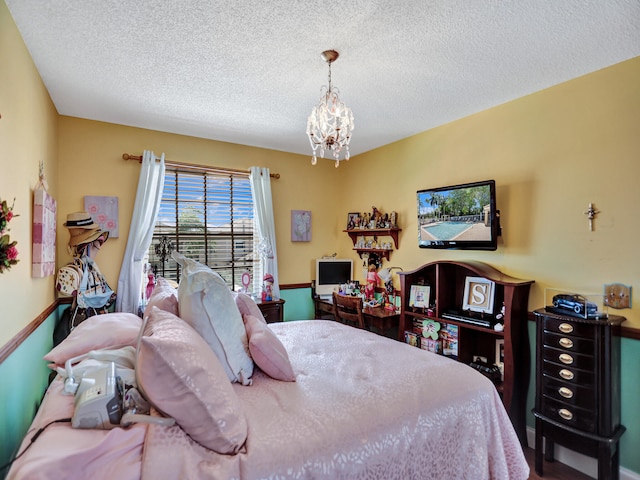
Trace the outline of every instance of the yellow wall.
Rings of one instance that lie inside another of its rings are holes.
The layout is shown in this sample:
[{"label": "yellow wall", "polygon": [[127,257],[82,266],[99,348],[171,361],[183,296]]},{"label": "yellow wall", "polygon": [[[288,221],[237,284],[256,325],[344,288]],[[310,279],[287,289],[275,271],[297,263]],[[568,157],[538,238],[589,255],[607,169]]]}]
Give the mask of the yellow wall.
[{"label": "yellow wall", "polygon": [[55,301],[53,277],[31,279],[31,241],[33,190],[39,180],[39,162],[43,160],[50,193],[56,198],[58,194],[57,169],[58,116],[55,109],[9,12],[4,1],[0,1],[0,198],[11,203],[15,197],[15,213],[21,215],[10,222],[10,238],[17,241],[20,262],[0,275],[0,347],[4,345],[32,320],[38,316]]},{"label": "yellow wall", "polygon": [[[335,169],[329,160],[320,160],[316,167],[311,166],[308,157],[65,117],[60,117],[60,183],[65,186],[60,197],[61,213],[81,209],[83,195],[117,195],[120,199],[121,238],[108,241],[98,260],[111,283],[115,284],[125,244],[137,180],[138,164],[121,161],[122,152],[138,154],[145,148],[166,153],[168,159],[244,169],[252,165],[268,166],[283,177],[272,183],[276,224],[281,284],[307,282],[313,277],[313,258],[334,252],[357,260],[350,238],[343,233],[348,211],[370,211],[372,204],[386,212],[397,210],[401,223],[400,246],[386,265],[399,266],[407,270],[439,258],[474,259],[485,261],[514,276],[536,280],[530,299],[531,310],[544,305],[544,288],[557,288],[592,294],[602,293],[604,283],[640,284],[640,255],[635,254],[636,239],[640,237],[640,223],[636,211],[640,203],[640,190],[636,185],[640,170],[637,154],[640,149],[637,121],[640,109],[640,57],[434,129],[356,157]],[[496,252],[460,251],[431,251],[417,248],[416,195],[418,189],[495,178],[503,232]],[[290,243],[290,209],[312,209],[313,229],[311,243]],[[614,312],[628,317],[627,326],[640,326],[640,305]],[[600,211],[590,232],[585,212],[590,202]]]},{"label": "yellow wall", "polygon": [[[515,276],[536,280],[529,303],[532,310],[544,304],[544,287],[555,287],[587,293],[600,293],[605,283],[620,282],[639,288],[640,257],[635,250],[640,231],[637,209],[640,204],[638,153],[640,149],[637,121],[640,115],[640,57],[352,158],[336,170],[328,159],[313,167],[309,157],[62,116],[58,116],[3,1],[0,5],[0,173],[0,198],[16,199],[16,212],[21,215],[12,222],[12,234],[18,242],[21,262],[0,277],[0,301],[2,305],[1,347],[55,300],[53,278],[31,279],[31,191],[38,179],[38,161],[44,160],[51,193],[58,201],[58,266],[70,260],[66,247],[69,235],[63,224],[68,213],[83,209],[84,195],[106,195],[119,197],[120,238],[109,239],[97,259],[111,286],[116,287],[135,196],[139,164],[122,160],[122,153],[140,155],[144,149],[165,153],[170,160],[243,169],[253,165],[266,166],[282,178],[272,181],[281,284],[307,283],[313,278],[315,257],[336,252],[339,256],[357,259],[344,229],[348,212],[369,211],[374,204],[384,212],[397,210],[401,226],[400,247],[386,264],[410,270],[438,258],[483,260]],[[496,252],[429,251],[417,248],[416,190],[491,178],[497,181],[498,206],[502,212],[503,237]],[[312,242],[290,242],[290,210],[312,210]],[[626,325],[640,328],[640,299],[632,309],[616,311],[629,319]],[[584,212],[591,201],[600,212],[590,233]]]},{"label": "yellow wall", "polygon": [[[59,177],[61,188],[59,199],[60,212],[67,212],[59,217],[59,264],[64,264],[71,259],[66,248],[69,235],[63,225],[67,213],[82,210],[85,195],[118,196],[119,202],[120,238],[109,238],[96,259],[111,286],[116,287],[132,214],[140,167],[136,161],[124,161],[121,154],[141,155],[144,149],[152,150],[158,155],[163,151],[169,160],[245,170],[254,165],[270,168],[271,173],[280,173],[280,179],[271,181],[274,206],[279,263],[280,283],[308,283],[315,269],[314,258],[333,252],[340,237],[338,231],[342,226],[334,214],[341,206],[340,196],[335,194],[335,169],[330,161],[313,167],[309,157],[244,146],[61,116],[59,122],[59,154],[60,158]],[[313,242],[290,242],[290,218],[292,210],[312,210],[312,228]]]},{"label": "yellow wall", "polygon": [[[433,260],[445,258],[462,259],[471,258],[487,262],[516,277],[535,280],[529,304],[531,310],[544,306],[544,288],[557,288],[586,293],[602,293],[604,284],[618,282],[633,286],[636,295],[640,295],[640,255],[637,248],[640,235],[640,128],[640,61],[640,57],[502,105],[358,156],[345,166],[346,175],[341,186],[342,203],[338,215],[345,218],[349,211],[370,211],[372,203],[384,211],[398,210],[401,227],[400,249],[392,254],[390,265],[411,269]],[[416,190],[495,178],[503,233],[496,252],[448,251],[423,250],[417,247]],[[610,310],[629,319],[624,325],[640,328],[640,300],[639,296],[633,302],[633,309]],[[591,202],[600,212],[594,222],[594,231],[589,231],[585,212]],[[345,234],[339,248],[344,252],[352,245]]]}]

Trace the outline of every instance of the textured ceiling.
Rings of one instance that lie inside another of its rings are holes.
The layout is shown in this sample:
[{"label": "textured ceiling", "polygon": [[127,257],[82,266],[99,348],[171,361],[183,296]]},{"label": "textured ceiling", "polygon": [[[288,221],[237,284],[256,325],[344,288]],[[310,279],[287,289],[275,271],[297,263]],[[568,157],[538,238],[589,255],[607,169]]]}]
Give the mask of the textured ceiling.
[{"label": "textured ceiling", "polygon": [[187,0],[5,0],[59,114],[310,155],[310,148],[305,133],[307,117],[320,96],[320,87],[327,84],[328,67],[319,54],[326,49],[338,49],[341,58],[332,65],[332,82],[355,115],[355,128],[351,143],[352,156],[562,82],[640,55],[640,4],[639,0],[335,0],[315,1],[237,0],[231,1]]}]

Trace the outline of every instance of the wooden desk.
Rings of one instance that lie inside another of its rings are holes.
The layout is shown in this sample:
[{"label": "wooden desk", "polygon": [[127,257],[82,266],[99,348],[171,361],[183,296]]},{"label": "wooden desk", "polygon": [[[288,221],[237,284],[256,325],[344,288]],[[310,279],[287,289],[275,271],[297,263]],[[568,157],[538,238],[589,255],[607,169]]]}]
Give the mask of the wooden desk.
[{"label": "wooden desk", "polygon": [[[400,313],[387,310],[382,307],[365,307],[363,309],[363,313],[365,317],[365,323],[367,327],[376,333],[396,339],[398,338],[397,329],[399,326]],[[314,298],[315,314],[315,319],[328,319],[335,320],[333,312],[333,306],[331,301],[318,298]]]}]

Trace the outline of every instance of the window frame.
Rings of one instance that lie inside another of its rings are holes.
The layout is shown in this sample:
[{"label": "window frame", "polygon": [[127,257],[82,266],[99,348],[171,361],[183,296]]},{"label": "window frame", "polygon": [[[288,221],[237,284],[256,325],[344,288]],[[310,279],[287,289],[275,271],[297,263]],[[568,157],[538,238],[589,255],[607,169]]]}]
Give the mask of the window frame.
[{"label": "window frame", "polygon": [[[165,185],[162,193],[160,209],[145,262],[155,266],[155,274],[179,282],[181,275],[180,268],[167,252],[175,250],[190,258],[207,265],[222,276],[231,289],[238,290],[242,288],[242,274],[249,270],[253,281],[248,290],[258,293],[261,287],[262,266],[257,254],[258,236],[253,195],[248,171],[179,164],[166,164]],[[161,265],[161,252],[155,253],[163,237],[171,241],[172,245],[165,245],[166,261]],[[199,219],[192,224],[183,221],[185,211]],[[189,250],[189,242],[204,242],[201,248]],[[225,245],[221,247],[214,247],[216,239],[222,239]],[[227,224],[213,224],[221,218],[228,218]],[[167,211],[173,215],[172,221],[168,219]],[[184,230],[201,228],[202,232]],[[216,187],[213,191],[208,191],[212,185]],[[223,190],[226,181],[228,191]],[[227,210],[221,214],[223,205]],[[187,187],[188,193],[182,192]],[[215,210],[216,215],[210,215]]]}]

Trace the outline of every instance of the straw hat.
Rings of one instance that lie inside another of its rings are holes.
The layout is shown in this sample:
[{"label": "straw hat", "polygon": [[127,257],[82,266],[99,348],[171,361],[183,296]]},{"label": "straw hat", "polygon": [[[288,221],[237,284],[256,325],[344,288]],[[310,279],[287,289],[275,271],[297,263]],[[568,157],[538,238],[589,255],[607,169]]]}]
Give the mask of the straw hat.
[{"label": "straw hat", "polygon": [[67,222],[63,225],[68,228],[70,235],[69,246],[72,247],[92,242],[103,236],[102,242],[104,243],[107,239],[109,235],[109,231],[103,231],[98,224],[94,222],[90,214],[86,212],[76,212],[67,215]]}]

